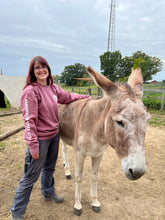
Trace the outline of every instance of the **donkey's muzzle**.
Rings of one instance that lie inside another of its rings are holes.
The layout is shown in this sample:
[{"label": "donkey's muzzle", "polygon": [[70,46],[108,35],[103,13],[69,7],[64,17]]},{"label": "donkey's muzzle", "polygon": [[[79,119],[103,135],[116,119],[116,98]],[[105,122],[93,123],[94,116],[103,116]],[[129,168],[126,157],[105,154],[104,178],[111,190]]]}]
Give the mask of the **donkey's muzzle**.
[{"label": "donkey's muzzle", "polygon": [[126,177],[130,180],[137,180],[138,179],[145,174],[145,170],[147,169],[142,169],[138,170],[140,169],[135,169],[135,170],[131,168],[130,169],[129,167],[128,172],[125,173]]},{"label": "donkey's muzzle", "polygon": [[145,174],[146,170],[145,156],[142,152],[142,154],[138,155],[140,154],[132,154],[130,155],[126,158],[122,159],[121,163],[122,165],[122,167],[126,177],[130,180],[136,180],[138,179]]}]

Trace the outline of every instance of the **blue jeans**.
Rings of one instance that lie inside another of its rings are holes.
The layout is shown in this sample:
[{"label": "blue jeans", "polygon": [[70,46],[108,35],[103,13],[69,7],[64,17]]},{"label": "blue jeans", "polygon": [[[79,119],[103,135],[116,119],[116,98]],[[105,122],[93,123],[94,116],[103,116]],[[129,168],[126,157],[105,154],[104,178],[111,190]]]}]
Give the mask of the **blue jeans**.
[{"label": "blue jeans", "polygon": [[[27,170],[27,171],[21,180],[15,194],[14,201],[13,205],[11,207],[11,211],[14,217],[21,217],[24,213],[25,215],[26,208],[28,204],[31,192],[34,184],[38,179],[41,172],[41,191],[43,196],[50,196],[55,194],[55,191],[53,174],[55,170],[55,167],[58,156],[59,144],[59,135],[58,133],[55,137],[45,140],[39,140],[39,159],[36,160],[32,158]],[[26,156],[28,155],[29,151],[29,149],[27,149]]]}]

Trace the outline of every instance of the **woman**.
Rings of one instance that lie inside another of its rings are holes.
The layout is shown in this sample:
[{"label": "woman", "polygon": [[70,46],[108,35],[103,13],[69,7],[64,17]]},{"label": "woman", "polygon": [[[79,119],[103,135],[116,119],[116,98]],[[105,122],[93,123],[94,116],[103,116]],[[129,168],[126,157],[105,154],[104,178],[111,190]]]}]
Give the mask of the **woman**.
[{"label": "woman", "polygon": [[11,208],[12,215],[12,219],[22,219],[29,201],[30,195],[34,184],[39,177],[41,172],[41,191],[43,196],[45,200],[49,200],[53,201],[57,203],[62,203],[64,200],[64,198],[58,195],[55,191],[53,174],[55,170],[55,167],[58,156],[59,142],[59,128],[58,111],[58,107],[57,103],[66,104],[70,103],[77,100],[85,98],[89,98],[91,96],[83,95],[73,94],[69,92],[65,91],[57,85],[53,84],[53,80],[50,67],[48,63],[44,58],[40,56],[35,56],[32,60],[30,64],[29,71],[27,77],[25,86],[21,98],[21,105],[23,116],[25,123],[25,139],[28,145],[27,155],[30,150],[31,157],[30,162],[26,168],[25,173],[22,179],[21,179],[14,198],[14,202]]}]

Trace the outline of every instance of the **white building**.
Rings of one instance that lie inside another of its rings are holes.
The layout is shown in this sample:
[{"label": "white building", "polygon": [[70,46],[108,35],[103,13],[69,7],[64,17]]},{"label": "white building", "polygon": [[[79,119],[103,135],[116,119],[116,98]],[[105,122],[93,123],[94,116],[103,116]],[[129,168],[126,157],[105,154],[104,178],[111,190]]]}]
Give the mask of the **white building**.
[{"label": "white building", "polygon": [[0,89],[4,94],[7,98],[10,103],[11,107],[14,108],[19,109],[20,107],[20,100],[23,89],[23,88],[25,85],[26,77],[24,76],[13,76],[1,75],[0,73]]}]

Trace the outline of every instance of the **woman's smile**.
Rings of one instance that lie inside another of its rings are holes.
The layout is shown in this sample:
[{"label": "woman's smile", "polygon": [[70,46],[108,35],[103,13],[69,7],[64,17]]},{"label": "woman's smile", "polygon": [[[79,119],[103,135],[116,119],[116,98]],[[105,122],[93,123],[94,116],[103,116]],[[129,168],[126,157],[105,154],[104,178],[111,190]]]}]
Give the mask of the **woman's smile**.
[{"label": "woman's smile", "polygon": [[47,80],[46,80],[49,75],[48,68],[46,65],[42,65],[37,61],[35,61],[34,66],[34,73],[38,83],[42,84],[43,85],[47,85]]}]

